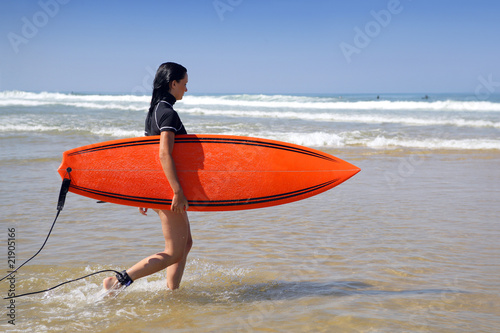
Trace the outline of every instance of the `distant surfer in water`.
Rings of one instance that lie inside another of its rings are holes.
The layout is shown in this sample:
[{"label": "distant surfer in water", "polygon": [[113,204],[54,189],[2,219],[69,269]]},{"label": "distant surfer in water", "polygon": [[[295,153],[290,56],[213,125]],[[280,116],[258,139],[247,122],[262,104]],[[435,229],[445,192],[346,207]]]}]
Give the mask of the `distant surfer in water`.
[{"label": "distant surfer in water", "polygon": [[[193,244],[187,212],[189,205],[177,176],[176,170],[172,154],[176,134],[187,134],[185,129],[177,113],[173,108],[175,102],[182,99],[184,94],[187,90],[188,76],[186,68],[176,63],[168,62],[161,65],[158,69],[154,80],[152,98],[145,124],[145,136],[160,135],[159,156],[166,178],[174,194],[170,210],[154,210],[160,217],[165,244],[164,250],[145,258],[115,277],[109,277],[103,280],[103,286],[105,290],[119,289],[142,277],[155,273],[166,268],[166,277],[167,287],[173,290],[179,288],[188,254]],[[148,208],[139,208],[140,214],[147,215]]]}]

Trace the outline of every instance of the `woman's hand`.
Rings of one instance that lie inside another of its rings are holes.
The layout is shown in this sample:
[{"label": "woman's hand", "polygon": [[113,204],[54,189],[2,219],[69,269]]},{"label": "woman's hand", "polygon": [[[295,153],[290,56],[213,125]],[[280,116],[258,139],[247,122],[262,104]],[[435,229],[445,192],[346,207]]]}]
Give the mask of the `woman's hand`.
[{"label": "woman's hand", "polygon": [[139,207],[139,212],[143,215],[147,216],[147,214],[148,208],[145,208]]},{"label": "woman's hand", "polygon": [[183,212],[188,210],[189,206],[187,198],[184,196],[183,192],[178,192],[180,193],[175,193],[173,197],[171,207],[171,211],[175,212],[176,213],[183,213]]}]

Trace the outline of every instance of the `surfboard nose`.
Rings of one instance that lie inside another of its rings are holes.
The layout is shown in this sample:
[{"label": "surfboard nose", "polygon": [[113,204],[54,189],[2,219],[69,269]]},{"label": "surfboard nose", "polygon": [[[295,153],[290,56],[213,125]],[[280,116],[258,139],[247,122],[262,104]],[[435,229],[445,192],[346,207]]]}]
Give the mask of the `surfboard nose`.
[{"label": "surfboard nose", "polygon": [[361,171],[361,168],[360,168],[356,166],[352,165],[354,167],[350,170],[351,174],[346,180],[352,177]]}]

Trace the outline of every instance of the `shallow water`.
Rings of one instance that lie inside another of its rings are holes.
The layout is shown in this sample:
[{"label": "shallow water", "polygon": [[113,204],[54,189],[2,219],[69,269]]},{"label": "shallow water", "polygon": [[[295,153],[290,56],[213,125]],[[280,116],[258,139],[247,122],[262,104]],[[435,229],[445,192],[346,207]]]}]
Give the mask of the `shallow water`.
[{"label": "shallow water", "polygon": [[[166,289],[163,272],[137,281],[115,299],[97,300],[101,281],[106,275],[96,276],[61,287],[45,294],[16,299],[16,327],[2,322],[2,327],[11,331],[54,332],[100,330],[104,332],[130,331],[134,332],[253,331],[300,332],[306,331],[379,332],[494,332],[500,328],[500,285],[498,205],[498,171],[491,167],[500,163],[500,154],[477,152],[473,153],[406,151],[383,153],[354,149],[349,151],[327,150],[360,166],[363,172],[333,190],[306,200],[273,208],[238,212],[190,213],[195,245],[191,253],[181,290],[173,292]],[[102,269],[124,269],[163,246],[159,221],[155,216],[141,217],[134,208],[98,203],[70,193],[53,233],[42,253],[16,275],[16,293],[46,289],[58,283]],[[10,174],[24,175],[21,180],[15,178],[3,179],[1,184],[16,191],[1,191],[5,214],[1,225],[16,228],[17,260],[27,259],[41,244],[54,216],[59,181],[51,168],[54,161],[39,162],[36,174],[32,164],[4,166]],[[403,175],[405,161],[414,161],[414,169]],[[389,170],[402,178],[397,183],[387,175]]]},{"label": "shallow water", "polygon": [[[18,298],[15,302],[15,326],[8,323],[8,301],[2,299],[0,330],[11,332],[396,332],[500,332],[500,266],[499,183],[500,150],[438,147],[420,148],[400,145],[375,148],[366,144],[348,143],[343,145],[327,144],[315,147],[352,163],[363,169],[359,174],[332,190],[309,199],[277,207],[236,212],[189,213],[194,242],[180,291],[168,291],[162,272],[137,281],[115,298],[99,299],[103,274],[65,285],[50,292]],[[159,219],[152,213],[143,218],[135,208],[100,203],[71,193],[44,250],[15,275],[15,294],[40,290],[103,269],[124,270],[142,258],[164,248]],[[56,171],[62,151],[81,145],[110,139],[107,134],[91,132],[102,112],[85,110],[81,129],[44,129],[27,132],[14,129],[1,131],[0,178],[2,210],[0,244],[0,269],[3,275],[8,269],[7,246],[8,228],[15,228],[16,266],[39,250],[54,218],[61,180]],[[498,129],[486,127],[481,135],[486,140],[497,140]],[[215,122],[227,130],[234,118],[225,117]],[[60,118],[42,112],[44,121],[54,125]],[[313,133],[317,127],[303,123],[297,131]],[[200,115],[194,126],[207,129],[209,122]],[[0,293],[7,296],[9,283],[1,281]],[[443,138],[457,130],[443,125]],[[74,108],[66,112],[59,110],[63,117],[69,117],[78,110]],[[31,118],[38,111],[23,106]],[[409,131],[418,139],[420,128]],[[492,114],[490,121],[498,122],[498,116]],[[465,135],[473,137],[474,130]]]}]

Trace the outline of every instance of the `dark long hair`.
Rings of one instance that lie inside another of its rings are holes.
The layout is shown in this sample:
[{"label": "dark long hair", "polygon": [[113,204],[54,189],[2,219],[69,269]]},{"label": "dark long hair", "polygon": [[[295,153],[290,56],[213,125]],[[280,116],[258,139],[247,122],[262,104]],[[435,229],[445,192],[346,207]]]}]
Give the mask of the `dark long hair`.
[{"label": "dark long hair", "polygon": [[164,99],[169,95],[170,87],[170,82],[174,81],[178,81],[178,82],[184,78],[188,70],[183,66],[176,63],[171,62],[167,62],[160,65],[156,73],[155,78],[153,84],[153,90],[151,102],[149,112],[152,112],[157,103]]}]

